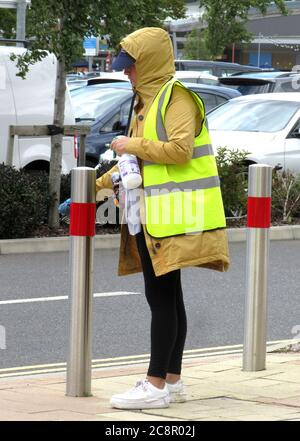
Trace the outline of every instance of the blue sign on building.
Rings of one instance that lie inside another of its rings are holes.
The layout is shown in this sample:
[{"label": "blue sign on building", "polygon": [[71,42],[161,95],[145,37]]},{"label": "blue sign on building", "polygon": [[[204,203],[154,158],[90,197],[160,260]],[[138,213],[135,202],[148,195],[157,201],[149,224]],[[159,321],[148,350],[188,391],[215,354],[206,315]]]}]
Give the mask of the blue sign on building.
[{"label": "blue sign on building", "polygon": [[96,55],[97,39],[96,37],[86,37],[83,42],[83,46],[85,50],[85,55],[91,56],[95,56]]},{"label": "blue sign on building", "polygon": [[[259,57],[259,67],[264,68],[268,68],[272,67],[272,53],[270,52],[261,52]],[[250,52],[249,55],[249,64],[255,66],[257,66],[258,64],[258,52]]]}]

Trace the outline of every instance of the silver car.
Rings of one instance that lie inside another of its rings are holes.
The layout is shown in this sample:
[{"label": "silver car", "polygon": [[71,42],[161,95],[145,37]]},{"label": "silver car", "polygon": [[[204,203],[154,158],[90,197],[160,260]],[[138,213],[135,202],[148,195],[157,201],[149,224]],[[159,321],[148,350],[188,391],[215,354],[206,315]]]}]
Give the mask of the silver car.
[{"label": "silver car", "polygon": [[270,94],[246,95],[229,101],[208,114],[208,123],[213,146],[215,153],[218,147],[227,147],[231,149],[245,150],[249,152],[248,159],[248,164],[263,163],[280,167],[286,170],[288,169],[295,173],[300,173],[300,93],[275,93]]}]

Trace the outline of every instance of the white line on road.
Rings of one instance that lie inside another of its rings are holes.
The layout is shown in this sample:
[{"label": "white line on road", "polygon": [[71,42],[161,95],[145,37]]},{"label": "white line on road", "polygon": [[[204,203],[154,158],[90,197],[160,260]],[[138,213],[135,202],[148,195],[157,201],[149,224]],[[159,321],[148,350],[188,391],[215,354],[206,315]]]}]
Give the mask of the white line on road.
[{"label": "white line on road", "polygon": [[[36,298],[22,299],[6,300],[0,301],[0,305],[18,304],[25,303],[43,302],[52,301],[67,300],[70,298],[67,296],[57,296],[53,297],[46,297]],[[118,291],[116,292],[115,292],[94,293],[94,298],[105,297],[121,296],[134,295],[138,295],[142,293],[138,292]]]}]

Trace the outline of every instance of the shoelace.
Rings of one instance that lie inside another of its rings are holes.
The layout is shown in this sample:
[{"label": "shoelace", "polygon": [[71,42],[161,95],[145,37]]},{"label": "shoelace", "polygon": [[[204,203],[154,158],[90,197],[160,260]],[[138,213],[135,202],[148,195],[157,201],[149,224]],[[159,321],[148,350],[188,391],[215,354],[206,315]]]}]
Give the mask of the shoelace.
[{"label": "shoelace", "polygon": [[133,389],[133,390],[140,389],[142,388],[145,392],[148,388],[148,384],[149,384],[148,380],[141,380],[139,381],[138,381]]}]

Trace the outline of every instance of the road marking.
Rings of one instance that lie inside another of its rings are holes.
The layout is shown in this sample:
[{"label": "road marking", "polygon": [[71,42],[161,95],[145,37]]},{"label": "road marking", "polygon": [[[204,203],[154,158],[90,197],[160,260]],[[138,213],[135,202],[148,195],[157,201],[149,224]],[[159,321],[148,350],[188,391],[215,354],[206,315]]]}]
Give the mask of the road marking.
[{"label": "road marking", "polygon": [[[32,365],[0,369],[0,378],[12,377],[39,374],[57,373],[61,372],[65,374],[67,366],[68,365],[64,362],[59,363]],[[243,344],[236,344],[238,345],[233,345],[213,347],[188,350],[184,351],[183,360],[189,360],[195,358],[200,358],[234,354],[242,354],[243,350]],[[92,360],[92,369],[101,368],[108,368],[121,366],[141,364],[149,362],[150,354],[142,354],[140,355],[124,356],[102,359],[96,359]],[[267,350],[275,345],[280,345],[282,347],[289,344],[295,344],[300,340],[294,339],[287,339],[289,340],[267,341]]]},{"label": "road marking", "polygon": [[98,293],[94,293],[94,297],[107,297],[114,296],[131,295],[139,295],[142,293],[138,292],[134,292],[122,291],[118,291],[116,292]]},{"label": "road marking", "polygon": [[[52,301],[68,300],[70,298],[67,296],[55,296],[51,297],[47,297],[35,298],[24,299],[6,300],[0,301],[0,305],[18,304],[25,303],[43,302]],[[94,298],[105,297],[121,296],[134,295],[138,295],[142,293],[138,292],[118,291],[116,292],[115,292],[94,293]]]}]

